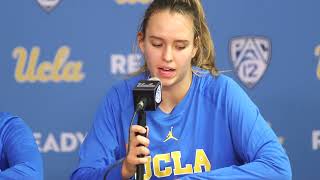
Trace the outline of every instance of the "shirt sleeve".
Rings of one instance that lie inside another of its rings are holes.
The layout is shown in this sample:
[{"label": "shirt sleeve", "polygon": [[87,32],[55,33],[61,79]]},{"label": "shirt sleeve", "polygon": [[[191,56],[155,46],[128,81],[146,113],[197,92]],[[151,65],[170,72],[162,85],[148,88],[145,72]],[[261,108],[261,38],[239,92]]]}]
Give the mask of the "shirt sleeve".
[{"label": "shirt sleeve", "polygon": [[187,180],[203,180],[207,179],[218,180],[258,180],[262,179],[279,180],[290,180],[292,175],[289,159],[281,145],[278,141],[277,137],[260,113],[258,109],[253,103],[242,89],[234,82],[231,79],[227,84],[225,90],[225,100],[226,113],[228,117],[230,131],[233,144],[238,156],[243,161],[243,165],[239,166],[234,165],[232,166],[183,177],[180,179]]},{"label": "shirt sleeve", "polygon": [[[120,119],[116,116],[119,114],[119,106],[117,106],[117,100],[113,98],[118,95],[117,94],[114,89],[111,89],[106,98],[98,110],[97,114],[92,127],[80,148],[79,156],[80,158],[80,162],[78,168],[72,173],[71,179],[76,180],[81,180],[88,179],[93,180],[97,179],[102,180],[108,171],[108,176],[105,177],[109,180],[117,179],[121,179],[121,171],[122,163],[116,163],[120,158],[119,141],[119,137],[117,134],[117,124],[115,121]],[[123,146],[122,149],[126,149]]]},{"label": "shirt sleeve", "polygon": [[8,161],[9,167],[0,173],[0,179],[31,180],[43,180],[43,165],[42,158],[39,151],[34,139],[32,132],[26,124],[19,118],[14,117],[7,120],[1,129],[1,140],[3,144],[3,151]]}]

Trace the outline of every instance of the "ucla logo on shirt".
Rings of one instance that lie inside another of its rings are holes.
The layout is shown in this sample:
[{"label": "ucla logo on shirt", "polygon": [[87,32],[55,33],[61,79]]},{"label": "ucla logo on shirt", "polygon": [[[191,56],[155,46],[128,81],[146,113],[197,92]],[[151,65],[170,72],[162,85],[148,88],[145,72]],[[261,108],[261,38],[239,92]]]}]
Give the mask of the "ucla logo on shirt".
[{"label": "ucla logo on shirt", "polygon": [[15,80],[20,83],[24,83],[29,82],[29,83],[40,82],[44,83],[49,82],[56,82],[54,83],[63,82],[80,82],[85,78],[85,74],[82,70],[83,65],[82,61],[69,60],[71,52],[71,48],[67,46],[63,46],[58,49],[54,58],[52,61],[48,60],[44,60],[39,63],[40,51],[40,47],[34,45],[28,55],[27,49],[23,47],[17,47],[13,50],[12,55],[13,59],[17,62],[15,69]]},{"label": "ucla logo on shirt", "polygon": [[131,5],[139,3],[143,4],[147,4],[152,2],[152,0],[115,0],[117,4],[122,5],[127,4],[131,4]]},{"label": "ucla logo on shirt", "polygon": [[232,39],[229,44],[229,48],[230,54],[234,69],[236,72],[238,77],[242,82],[244,84],[249,88],[253,88],[257,84],[264,74],[269,64],[271,55],[271,42],[267,38],[263,37],[259,37],[251,36],[247,37],[237,37]]},{"label": "ucla logo on shirt", "polygon": [[60,0],[37,0],[38,3],[43,10],[47,12],[51,12],[60,2]]},{"label": "ucla logo on shirt", "polygon": [[320,45],[318,45],[315,49],[314,54],[315,52],[315,56],[317,57],[318,64],[317,62],[316,74],[318,79],[320,80]]},{"label": "ucla logo on shirt", "polygon": [[183,164],[182,162],[183,156],[183,152],[179,151],[175,151],[162,154],[156,154],[152,157],[150,156],[146,157],[148,158],[147,163],[145,163],[145,169],[144,180],[148,180],[155,176],[155,177],[160,178],[170,177],[172,175],[177,176],[196,173],[206,172],[211,171],[212,167],[211,163],[204,149],[197,149],[195,150],[194,159],[194,163],[187,163]]}]

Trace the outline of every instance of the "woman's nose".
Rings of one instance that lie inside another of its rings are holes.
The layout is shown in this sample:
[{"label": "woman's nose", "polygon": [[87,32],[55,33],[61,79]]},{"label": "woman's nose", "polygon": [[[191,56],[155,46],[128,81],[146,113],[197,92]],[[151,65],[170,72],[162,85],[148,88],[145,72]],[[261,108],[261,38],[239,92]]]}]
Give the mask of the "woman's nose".
[{"label": "woman's nose", "polygon": [[168,47],[165,48],[163,53],[163,57],[164,61],[168,62],[172,62],[173,61],[172,48],[168,46]]}]

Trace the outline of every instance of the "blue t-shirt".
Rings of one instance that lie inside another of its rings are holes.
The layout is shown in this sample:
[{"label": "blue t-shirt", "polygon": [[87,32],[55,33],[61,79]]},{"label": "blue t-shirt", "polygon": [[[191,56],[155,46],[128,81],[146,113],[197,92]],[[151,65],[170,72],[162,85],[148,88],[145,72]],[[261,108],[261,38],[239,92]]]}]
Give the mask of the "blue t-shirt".
[{"label": "blue t-shirt", "polygon": [[[155,111],[147,113],[147,124],[149,128],[150,150],[149,162],[145,165],[145,179],[214,179],[229,180],[241,179],[245,180],[252,179],[291,179],[291,168],[287,155],[279,143],[275,134],[263,118],[258,109],[241,88],[231,79],[224,75],[214,76],[205,71],[197,74],[193,74],[192,83],[186,95],[176,106],[170,114],[166,114],[159,108]],[[134,112],[132,90],[140,79],[147,79],[144,73],[130,79],[123,81],[111,88],[99,109],[92,127],[80,149],[80,163],[78,169],[72,174],[72,179],[102,179],[105,173],[117,160],[126,156],[125,144],[127,143],[128,131],[131,117]],[[121,179],[121,164],[111,170],[106,179]]]},{"label": "blue t-shirt", "polygon": [[28,180],[43,180],[43,164],[41,155],[36,144],[32,133],[28,126],[20,118],[13,116],[8,113],[0,113],[0,164],[0,179]]}]

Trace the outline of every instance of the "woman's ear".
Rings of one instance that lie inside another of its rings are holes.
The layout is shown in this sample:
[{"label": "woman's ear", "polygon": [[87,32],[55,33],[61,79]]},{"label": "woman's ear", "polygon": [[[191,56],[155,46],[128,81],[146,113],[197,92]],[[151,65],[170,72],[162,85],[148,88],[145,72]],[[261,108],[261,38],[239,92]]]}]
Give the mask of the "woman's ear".
[{"label": "woman's ear", "polygon": [[141,32],[140,31],[137,35],[138,45],[140,49],[140,50],[142,53],[143,55],[144,53],[144,34]]}]

